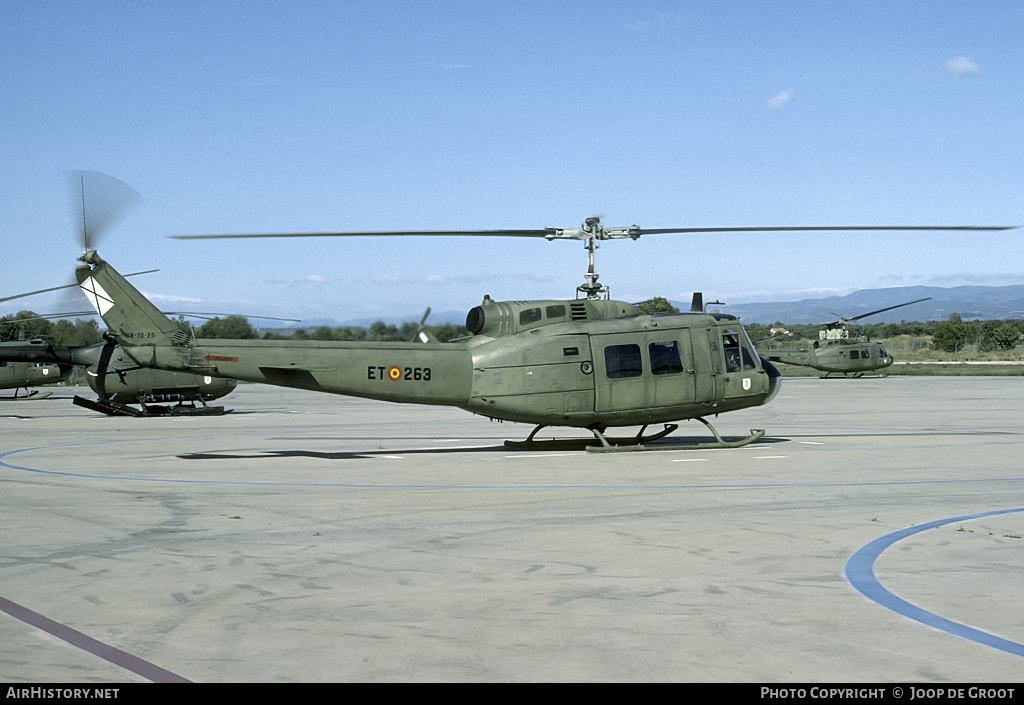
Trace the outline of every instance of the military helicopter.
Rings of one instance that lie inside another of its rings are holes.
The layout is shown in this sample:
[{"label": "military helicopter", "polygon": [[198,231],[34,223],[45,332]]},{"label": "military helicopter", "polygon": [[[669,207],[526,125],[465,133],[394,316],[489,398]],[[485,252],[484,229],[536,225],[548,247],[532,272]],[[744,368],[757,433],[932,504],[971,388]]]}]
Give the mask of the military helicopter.
[{"label": "military helicopter", "polygon": [[[98,398],[93,400],[75,395],[73,404],[112,416],[217,415],[225,413],[224,406],[213,407],[206,404],[231,392],[238,385],[236,380],[142,368],[132,360],[111,340],[93,346],[55,346],[40,340],[0,342],[0,369],[26,367],[35,370],[42,369],[45,379],[47,368],[58,368],[62,373],[61,380],[66,379],[75,365],[85,366],[85,379]],[[48,383],[59,381],[51,374]],[[174,406],[163,405],[174,402]]]},{"label": "military helicopter", "polygon": [[[14,389],[14,396],[0,396],[0,401],[15,400],[19,401],[44,399],[52,395],[51,391],[28,390],[32,387],[57,383],[68,379],[72,371],[72,367],[43,362],[10,362],[5,359],[0,359],[0,389]],[[19,390],[25,389],[25,394],[19,397]]]},{"label": "military helicopter", "polygon": [[922,299],[895,305],[849,318],[833,313],[839,320],[821,324],[824,328],[819,331],[819,339],[813,342],[811,349],[779,349],[763,347],[765,343],[778,337],[756,341],[756,346],[759,354],[773,362],[810,367],[826,373],[821,378],[839,375],[856,379],[874,371],[878,376],[887,376],[879,371],[892,365],[894,359],[881,342],[850,340],[846,325],[876,314],[929,300],[930,296]]},{"label": "military helicopter", "polygon": [[[505,441],[511,447],[545,447],[566,442],[535,440],[545,426],[564,426],[590,430],[594,438],[579,440],[589,451],[673,449],[680,446],[650,445],[678,428],[674,421],[696,418],[714,434],[715,441],[685,446],[689,448],[725,448],[745,445],[763,436],[765,430],[751,430],[750,436],[726,442],[704,417],[767,403],[777,394],[782,377],[774,365],[759,356],[738,319],[725,313],[704,314],[700,296],[695,294],[691,311],[679,314],[641,315],[634,305],[607,298],[608,287],[599,285],[594,260],[598,241],[661,233],[752,232],[760,228],[667,229],[605,228],[598,218],[588,218],[580,228],[547,228],[540,230],[424,231],[288,234],[283,237],[322,236],[482,235],[586,240],[590,266],[574,300],[496,302],[487,297],[466,316],[470,338],[448,343],[391,343],[190,339],[94,251],[87,251],[76,271],[77,281],[126,354],[140,365],[394,402],[453,406],[497,420],[535,424],[535,428],[523,442]],[[642,426],[635,438],[608,438],[607,428]],[[766,230],[784,231],[852,228],[789,227]],[[664,424],[664,430],[643,436],[650,424]],[[267,234],[204,237],[276,237]],[[982,229],[905,227],[896,229]],[[889,229],[857,226],[853,230]]]}]

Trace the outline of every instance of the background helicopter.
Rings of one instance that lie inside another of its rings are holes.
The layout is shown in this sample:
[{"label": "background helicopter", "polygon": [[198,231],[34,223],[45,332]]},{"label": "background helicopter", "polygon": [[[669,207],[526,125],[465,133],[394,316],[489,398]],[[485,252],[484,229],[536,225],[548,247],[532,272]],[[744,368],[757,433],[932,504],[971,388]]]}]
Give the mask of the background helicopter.
[{"label": "background helicopter", "polygon": [[[112,340],[92,346],[54,346],[40,340],[0,342],[0,376],[5,368],[32,370],[36,378],[40,375],[50,383],[68,379],[74,365],[84,366],[86,383],[98,395],[96,401],[75,395],[72,403],[107,415],[128,416],[222,414],[225,407],[207,407],[206,401],[220,398],[232,391],[237,384],[237,380],[208,377],[142,368],[124,354]],[[48,368],[59,369],[61,376],[47,372]],[[176,402],[175,406],[160,405],[169,402]],[[131,404],[138,404],[141,409],[137,409]]]},{"label": "background helicopter", "polygon": [[[717,438],[708,447],[727,447],[748,443],[764,434],[761,430],[735,442],[726,442],[703,417],[767,403],[777,394],[781,376],[775,366],[759,357],[737,318],[724,314],[705,314],[696,296],[691,312],[660,316],[640,315],[634,305],[605,298],[608,288],[599,284],[594,262],[598,241],[664,233],[836,230],[980,230],[986,228],[903,226],[641,229],[637,226],[605,229],[598,218],[588,218],[580,228],[546,228],[539,230],[405,231],[225,236],[216,237],[385,236],[441,236],[452,235],[534,237],[587,241],[588,270],[574,300],[494,302],[488,296],[466,316],[470,338],[443,344],[294,341],[190,340],[93,250],[85,253],[75,278],[126,353],[142,366],[192,372],[388,401],[455,406],[493,419],[537,424],[522,446],[539,445],[534,436],[549,424],[591,430],[600,449],[637,448],[676,429],[672,421],[693,418],[705,424]],[[608,440],[605,429],[617,426],[643,426],[635,438]],[[665,430],[648,437],[641,435],[650,423],[666,423]]]},{"label": "background helicopter", "polygon": [[885,375],[876,371],[892,366],[894,359],[881,342],[850,340],[847,328],[848,324],[876,314],[928,300],[930,296],[852,317],[839,316],[838,320],[821,324],[825,327],[819,331],[819,339],[813,342],[810,351],[806,348],[790,349],[765,347],[765,343],[780,336],[757,341],[756,345],[759,354],[773,362],[810,367],[826,373],[822,379],[834,374],[856,378],[875,371],[880,377]]},{"label": "background helicopter", "polygon": [[[13,396],[0,396],[0,401],[13,400],[44,399],[52,395],[51,391],[40,392],[36,390],[28,391],[32,387],[54,384],[68,379],[72,372],[72,367],[68,365],[59,365],[52,362],[12,362],[0,355],[0,389],[15,389]],[[25,394],[20,397],[18,391],[25,389]],[[0,343],[0,349],[5,344]]]}]

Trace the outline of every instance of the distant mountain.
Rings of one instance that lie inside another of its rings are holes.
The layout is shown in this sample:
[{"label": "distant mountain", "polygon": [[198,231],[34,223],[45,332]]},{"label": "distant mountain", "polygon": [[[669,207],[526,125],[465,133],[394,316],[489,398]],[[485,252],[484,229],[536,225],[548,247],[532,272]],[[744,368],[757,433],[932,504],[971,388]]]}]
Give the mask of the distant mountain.
[{"label": "distant mountain", "polygon": [[[863,323],[885,323],[905,321],[945,321],[955,311],[965,320],[1024,319],[1024,284],[1003,287],[965,286],[948,288],[923,286],[862,289],[845,296],[805,299],[793,302],[749,303],[711,307],[736,316],[748,323],[816,324],[836,320],[838,314],[849,318],[905,302],[930,297],[930,300],[863,318]],[[411,312],[402,316],[380,316],[348,319],[340,322],[333,319],[312,319],[285,326],[259,326],[260,331],[272,330],[286,336],[298,328],[311,332],[320,326],[367,328],[378,321],[399,326],[406,322],[419,322],[423,312]],[[454,324],[464,325],[466,317],[465,311],[430,312],[428,325]],[[690,302],[670,301],[681,310],[689,310]]]},{"label": "distant mountain", "polygon": [[[838,315],[851,318],[865,313],[930,296],[930,300],[863,318],[863,323],[890,323],[904,321],[943,321],[956,312],[965,320],[1024,319],[1024,284],[1003,287],[965,286],[947,288],[920,286],[859,290],[848,295],[788,302],[735,304],[716,307],[723,312],[735,315],[745,322],[767,324],[778,322],[789,324],[814,324],[836,320]],[[671,302],[681,310],[689,310],[689,302]]]},{"label": "distant mountain", "polygon": [[[386,324],[400,325],[406,322],[419,322],[423,315],[423,310],[418,313],[410,313],[403,316],[384,316],[349,319],[341,323],[335,323],[334,326],[347,327],[359,327],[366,328],[378,321],[382,321]],[[466,323],[466,311],[432,311],[427,320],[427,325],[440,325],[448,323],[459,325]]]}]

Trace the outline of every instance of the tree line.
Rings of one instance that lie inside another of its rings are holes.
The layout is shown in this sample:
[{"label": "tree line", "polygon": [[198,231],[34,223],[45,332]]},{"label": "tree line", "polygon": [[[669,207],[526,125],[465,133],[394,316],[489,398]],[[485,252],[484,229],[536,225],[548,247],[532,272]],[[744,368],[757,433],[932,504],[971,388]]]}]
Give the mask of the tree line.
[{"label": "tree line", "polygon": [[[408,322],[398,326],[378,321],[367,328],[357,327],[335,327],[321,326],[309,331],[302,329],[288,330],[287,335],[270,329],[261,333],[243,316],[230,315],[225,317],[216,317],[194,327],[184,316],[173,320],[181,329],[197,338],[234,339],[299,340],[389,342],[412,342],[420,331],[419,323]],[[0,318],[0,341],[24,339],[42,339],[53,345],[80,346],[103,342],[102,332],[95,319],[48,320],[31,311],[23,311]],[[425,329],[441,342],[469,335],[464,327],[451,324],[425,325]]]},{"label": "tree line", "polygon": [[[1021,344],[1024,333],[1024,320],[983,320],[963,321],[959,314],[955,313],[946,321],[863,324],[852,324],[848,326],[849,337],[870,340],[887,340],[904,336],[919,337],[930,337],[932,349],[955,353],[969,345],[975,345],[980,353],[998,350],[1009,350]],[[786,337],[787,344],[818,339],[818,331],[823,327],[819,324],[784,325],[778,322],[770,326],[759,324],[744,324],[753,341],[770,337],[772,328],[786,328],[792,335]]]},{"label": "tree line", "polygon": [[[930,337],[933,349],[955,353],[972,344],[981,352],[1013,349],[1024,341],[1024,320],[985,320],[963,321],[959,314],[953,313],[948,320],[939,322],[910,322],[848,325],[849,337],[873,340],[891,339],[903,336]],[[178,326],[196,338],[392,342],[412,342],[419,331],[419,323],[407,322],[399,326],[378,321],[367,328],[351,326],[345,327],[320,326],[310,331],[303,329],[288,330],[287,334],[270,329],[261,333],[243,316],[232,315],[208,320],[196,327],[183,317],[174,320]],[[103,342],[102,333],[95,319],[55,320],[42,319],[30,310],[0,318],[0,340],[17,340],[23,331],[25,339],[42,339],[54,345],[89,345]],[[779,321],[771,326],[753,323],[743,324],[754,341],[771,337],[771,328],[784,328],[793,334],[784,338],[788,344],[800,345],[817,339],[821,324],[786,325]],[[450,324],[423,327],[442,342],[469,335],[465,327]],[[671,309],[664,300],[654,299],[640,307],[644,313]]]}]

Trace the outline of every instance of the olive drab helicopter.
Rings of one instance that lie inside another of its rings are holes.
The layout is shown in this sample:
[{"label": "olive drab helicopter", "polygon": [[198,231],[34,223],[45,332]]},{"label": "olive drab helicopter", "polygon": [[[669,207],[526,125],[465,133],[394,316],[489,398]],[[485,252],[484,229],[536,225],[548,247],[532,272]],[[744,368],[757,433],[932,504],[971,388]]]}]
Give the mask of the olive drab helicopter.
[{"label": "olive drab helicopter", "polygon": [[[598,218],[588,218],[580,228],[526,230],[353,232],[276,235],[286,237],[319,236],[441,236],[453,235],[535,237],[586,241],[590,266],[575,299],[501,302],[485,298],[466,317],[470,337],[454,342],[389,343],[365,342],[193,339],[179,329],[94,250],[87,251],[76,270],[77,281],[125,353],[142,366],[395,402],[453,406],[496,420],[526,423],[536,427],[523,442],[505,441],[511,447],[546,447],[567,442],[539,440],[535,436],[548,425],[588,429],[594,437],[581,439],[578,444],[597,451],[679,449],[679,445],[650,445],[678,428],[674,421],[697,419],[713,433],[715,441],[684,446],[688,448],[735,448],[762,437],[764,429],[737,440],[724,440],[705,417],[768,403],[778,392],[781,376],[776,367],[759,356],[738,319],[728,314],[704,314],[698,294],[689,313],[641,315],[633,304],[608,299],[608,288],[599,284],[594,262],[597,241],[663,233],[736,232],[847,229],[831,227],[673,229],[605,228]],[[641,426],[635,437],[609,438],[605,432],[611,427]],[[178,236],[180,240],[207,237],[276,237],[265,235]],[[663,424],[665,429],[643,436],[649,424]],[[962,229],[911,227],[895,229]]]},{"label": "olive drab helicopter", "polygon": [[880,371],[894,364],[894,359],[881,342],[853,340],[849,338],[847,325],[876,314],[929,300],[930,296],[921,299],[896,305],[848,318],[834,313],[839,320],[820,324],[824,327],[819,332],[819,339],[814,341],[810,348],[777,348],[765,347],[766,343],[780,336],[757,341],[756,345],[759,355],[773,362],[810,367],[825,373],[822,378],[838,375],[845,377],[858,378],[873,372],[879,376],[886,376]]},{"label": "olive drab helicopter", "polygon": [[[538,432],[549,425],[588,428],[595,437],[578,443],[599,450],[664,448],[645,445],[677,429],[671,421],[696,418],[715,434],[715,442],[688,447],[736,447],[762,437],[763,429],[738,440],[725,440],[703,417],[766,403],[777,393],[780,375],[771,363],[762,362],[738,320],[725,314],[701,314],[699,302],[690,313],[671,315],[640,315],[633,304],[598,298],[507,302],[485,300],[469,312],[466,323],[472,337],[456,342],[373,343],[365,342],[192,339],[179,329],[93,251],[84,256],[75,276],[125,353],[142,366],[388,401],[453,406],[494,419],[535,424],[536,428],[523,443],[505,442],[514,448],[567,444],[534,440]],[[607,438],[607,427],[643,426],[635,438]],[[665,423],[664,429],[644,437],[648,424]]]},{"label": "olive drab helicopter", "polygon": [[[14,389],[13,396],[0,395],[0,401],[12,400],[16,401],[44,399],[52,395],[52,391],[29,390],[33,387],[54,384],[67,380],[71,376],[72,367],[68,365],[60,365],[53,362],[35,361],[10,361],[0,355],[0,389],[6,390]],[[19,395],[19,390],[24,390],[24,395]],[[6,344],[0,342],[0,349]]]},{"label": "olive drab helicopter", "polygon": [[[14,363],[0,360],[0,389],[7,390],[14,389],[13,396],[0,395],[0,401],[13,401],[34,400],[46,398],[52,395],[52,391],[29,390],[33,387],[54,384],[68,379],[72,371],[70,367],[64,369],[57,365],[45,363]],[[25,394],[19,394],[20,390],[24,390]]]},{"label": "olive drab helicopter", "polygon": [[[90,346],[55,346],[40,340],[0,342],[0,364],[11,367],[30,366],[34,369],[55,367],[63,371],[63,379],[67,379],[74,365],[84,366],[86,382],[98,397],[94,400],[74,395],[73,404],[112,416],[216,415],[225,413],[224,407],[207,406],[206,402],[225,396],[236,387],[236,380],[143,368],[126,356],[113,340]],[[59,381],[51,378],[48,383]]]}]

